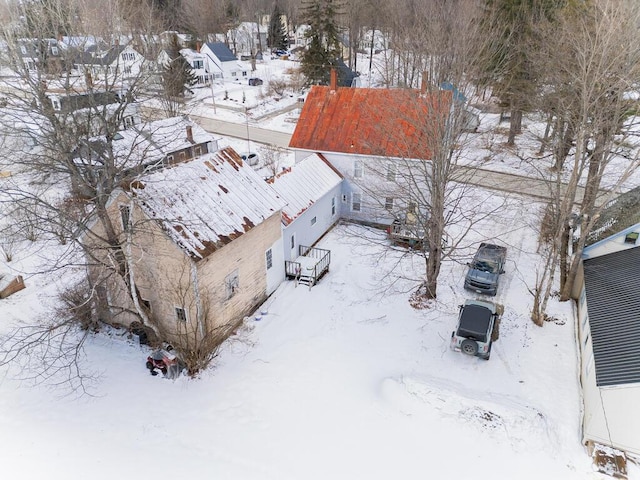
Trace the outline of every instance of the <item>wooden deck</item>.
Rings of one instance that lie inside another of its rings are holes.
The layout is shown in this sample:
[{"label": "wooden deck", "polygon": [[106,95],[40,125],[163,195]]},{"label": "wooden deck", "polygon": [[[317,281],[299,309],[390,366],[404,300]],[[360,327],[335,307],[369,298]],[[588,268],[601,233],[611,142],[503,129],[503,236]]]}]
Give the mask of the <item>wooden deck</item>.
[{"label": "wooden deck", "polygon": [[392,243],[404,246],[410,248],[421,248],[425,234],[424,230],[419,225],[413,224],[407,224],[399,222],[394,222],[388,227],[387,232]]},{"label": "wooden deck", "polygon": [[296,281],[296,286],[301,283],[307,285],[311,288],[316,283],[329,271],[331,252],[328,250],[300,245],[299,248],[299,255],[294,261],[285,261],[285,273],[287,279],[291,279]]}]

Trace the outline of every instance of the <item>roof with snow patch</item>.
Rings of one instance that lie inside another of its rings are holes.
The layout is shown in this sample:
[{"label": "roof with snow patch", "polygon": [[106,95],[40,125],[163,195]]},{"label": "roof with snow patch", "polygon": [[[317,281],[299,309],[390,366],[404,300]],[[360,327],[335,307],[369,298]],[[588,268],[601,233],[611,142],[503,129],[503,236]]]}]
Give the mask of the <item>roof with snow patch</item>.
[{"label": "roof with snow patch", "polygon": [[158,220],[172,240],[191,257],[197,260],[204,258],[258,225],[281,209],[284,203],[272,188],[231,148],[226,148],[214,153],[160,170],[131,184],[131,189],[138,202],[149,217]]},{"label": "roof with snow patch", "polygon": [[307,209],[342,182],[342,177],[327,161],[322,155],[313,154],[277,175],[271,182],[274,189],[287,204],[282,210],[282,220],[284,225],[288,225]]}]

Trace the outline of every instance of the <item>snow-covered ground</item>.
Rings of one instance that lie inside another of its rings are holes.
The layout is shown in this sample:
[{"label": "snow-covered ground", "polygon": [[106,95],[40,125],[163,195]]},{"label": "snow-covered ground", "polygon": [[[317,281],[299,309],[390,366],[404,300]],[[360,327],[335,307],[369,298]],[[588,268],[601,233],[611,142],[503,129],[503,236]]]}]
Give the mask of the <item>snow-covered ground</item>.
[{"label": "snow-covered ground", "polygon": [[[285,281],[260,310],[268,313],[246,319],[242,328],[226,342],[212,365],[196,379],[181,377],[174,381],[150,376],[144,365],[148,350],[119,330],[94,335],[86,345],[83,367],[94,376],[87,396],[18,380],[26,374],[17,363],[0,371],[0,470],[7,479],[84,479],[217,478],[235,480],[439,478],[464,479],[600,479],[580,442],[581,405],[572,306],[552,300],[549,312],[555,320],[539,328],[529,320],[532,298],[528,291],[535,278],[539,206],[513,195],[500,214],[476,226],[471,241],[496,238],[508,247],[508,261],[497,299],[506,309],[489,362],[449,350],[449,341],[460,303],[474,296],[462,288],[465,264],[449,262],[442,267],[437,301],[430,309],[414,310],[408,301],[413,284],[403,278],[420,276],[419,259],[398,261],[398,255],[380,247],[380,232],[353,225],[339,225],[318,246],[331,250],[331,272],[311,289]],[[37,243],[16,251],[9,268],[24,274],[28,288],[0,302],[0,334],[9,332],[13,326],[51,315],[56,289],[68,283],[73,274],[34,274],[60,247]],[[239,85],[214,88],[217,109],[213,116],[241,123],[266,114],[270,107],[258,105],[260,88]],[[525,169],[517,156],[508,152],[486,161],[508,171]],[[266,80],[284,72],[285,60],[267,60],[254,75]],[[263,127],[292,132],[291,112],[258,123]],[[211,89],[199,89],[193,112],[212,111]],[[240,151],[257,151],[261,146],[234,138],[223,141]],[[246,104],[256,106],[248,112],[221,108],[240,104],[244,89]],[[499,194],[477,190],[489,209]],[[482,148],[493,143],[479,137],[474,156],[488,155]],[[632,465],[629,478],[640,479],[638,468]],[[292,98],[264,104],[297,101]]]}]

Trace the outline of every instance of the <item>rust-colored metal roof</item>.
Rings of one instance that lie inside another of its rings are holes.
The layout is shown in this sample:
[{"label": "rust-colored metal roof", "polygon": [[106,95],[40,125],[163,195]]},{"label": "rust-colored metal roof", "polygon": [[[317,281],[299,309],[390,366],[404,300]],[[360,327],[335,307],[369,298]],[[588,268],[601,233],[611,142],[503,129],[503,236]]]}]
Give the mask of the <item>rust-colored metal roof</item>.
[{"label": "rust-colored metal roof", "polygon": [[336,152],[389,157],[428,159],[432,157],[432,150],[440,144],[451,105],[451,91],[441,91],[423,93],[419,90],[405,89],[341,88],[334,90],[326,86],[314,86],[307,96],[289,147],[319,152]]}]

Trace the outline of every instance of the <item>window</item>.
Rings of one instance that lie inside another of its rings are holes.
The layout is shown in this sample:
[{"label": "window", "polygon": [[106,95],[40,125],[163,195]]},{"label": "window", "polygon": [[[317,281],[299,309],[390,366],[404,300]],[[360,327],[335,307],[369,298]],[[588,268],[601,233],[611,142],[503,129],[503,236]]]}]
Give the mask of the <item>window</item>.
[{"label": "window", "polygon": [[231,73],[232,77],[236,77],[237,75],[237,71],[236,73],[235,71]]},{"label": "window", "polygon": [[134,120],[133,116],[127,116],[123,118],[124,122],[125,129],[129,128],[134,125]]},{"label": "window", "polygon": [[127,74],[131,74],[131,66],[126,65],[128,66],[124,66],[124,73]]},{"label": "window", "polygon": [[385,209],[389,211],[392,211],[394,206],[394,199],[391,197],[386,197],[385,200]]},{"label": "window", "polygon": [[336,197],[332,197],[331,204],[331,215],[334,216],[335,216],[336,212]]},{"label": "window", "polygon": [[352,201],[351,210],[356,212],[360,212],[361,210],[361,203],[362,197],[360,193],[352,193]]},{"label": "window", "polygon": [[361,178],[363,174],[363,166],[361,161],[355,161],[354,166],[354,175],[353,173],[354,178]]},{"label": "window", "polygon": [[293,249],[295,248],[295,235],[292,235],[290,238],[290,248]]},{"label": "window", "polygon": [[120,211],[122,226],[124,230],[128,230],[130,223],[130,207],[125,205],[121,205],[120,207]]},{"label": "window", "polygon": [[344,194],[342,196],[342,202],[345,203],[347,202],[347,196],[348,195]]},{"label": "window", "polygon": [[247,72],[245,71],[243,71],[242,74],[243,77],[246,77],[247,76]]},{"label": "window", "polygon": [[268,249],[265,254],[266,264],[266,266],[267,270],[271,269],[273,265],[272,249]]},{"label": "window", "polygon": [[387,165],[386,178],[388,181],[395,181],[396,179],[396,167],[395,163],[388,163]]},{"label": "window", "polygon": [[53,47],[52,45],[51,50],[52,55],[58,55],[58,47],[54,46]]},{"label": "window", "polygon": [[175,307],[176,320],[180,323],[186,323],[187,318],[185,309],[180,307]]},{"label": "window", "polygon": [[24,55],[28,54],[27,53],[27,51],[26,46],[23,45],[19,48],[21,49],[21,53]]},{"label": "window", "polygon": [[202,155],[202,147],[198,145],[194,147],[194,153],[196,157],[198,157]]},{"label": "window", "polygon": [[184,151],[179,153],[179,159],[181,162],[185,160],[186,159],[186,155]]},{"label": "window", "polygon": [[225,284],[226,298],[227,300],[231,298],[238,292],[239,288],[239,281],[238,270],[235,270],[225,278]]},{"label": "window", "polygon": [[168,155],[167,158],[167,162],[170,164],[174,162],[174,155]]},{"label": "window", "polygon": [[52,101],[52,105],[54,109],[54,110],[58,111],[62,109],[61,108],[60,100],[55,98],[50,101]]},{"label": "window", "polygon": [[312,226],[316,224],[317,220],[318,219],[314,216],[311,220],[311,224]]},{"label": "window", "polygon": [[638,232],[629,232],[625,237],[624,243],[627,244],[636,244],[637,240],[638,240],[639,234]]},{"label": "window", "polygon": [[194,60],[193,65],[193,69],[202,69],[203,67],[203,61],[201,60]]}]

